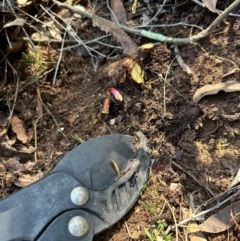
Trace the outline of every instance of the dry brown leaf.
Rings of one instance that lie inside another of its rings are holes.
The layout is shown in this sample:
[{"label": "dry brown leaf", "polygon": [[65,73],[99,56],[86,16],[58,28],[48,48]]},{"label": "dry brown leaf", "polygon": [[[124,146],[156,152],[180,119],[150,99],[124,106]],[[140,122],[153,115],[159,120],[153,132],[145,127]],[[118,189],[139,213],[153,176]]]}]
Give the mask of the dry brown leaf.
[{"label": "dry brown leaf", "polygon": [[33,33],[31,36],[31,40],[32,39],[36,41],[50,41],[51,40],[48,35],[47,37],[45,34],[45,32],[35,32],[37,33]]},{"label": "dry brown leaf", "polygon": [[22,169],[23,171],[32,170],[32,169],[36,163],[31,161],[26,162],[28,163],[23,164]]},{"label": "dry brown leaf", "polygon": [[134,41],[128,36],[126,32],[125,32],[114,23],[103,19],[98,17],[97,15],[93,14],[92,17],[92,22],[93,26],[96,26],[100,28],[104,31],[108,33],[111,32],[116,39],[116,40],[120,42],[124,52],[128,54],[133,54],[137,51],[138,47]]},{"label": "dry brown leaf", "polygon": [[26,144],[28,140],[28,137],[26,133],[26,129],[25,129],[23,121],[16,116],[13,116],[11,119],[11,124],[13,132],[17,135],[17,139],[21,141],[24,144]]},{"label": "dry brown leaf", "polygon": [[20,52],[23,48],[24,47],[24,43],[20,41],[16,42],[11,42],[11,44],[12,48],[8,48],[6,55],[8,56],[9,54],[14,53]]},{"label": "dry brown leaf", "polygon": [[28,174],[22,174],[22,176],[18,178],[18,179],[15,183],[16,186],[21,187],[25,187],[35,182],[43,177],[43,173],[41,172],[37,173],[36,175],[32,176]]},{"label": "dry brown leaf", "polygon": [[235,224],[237,224],[240,220],[240,200],[226,207],[215,214],[211,216],[205,221],[201,224],[199,226],[200,230],[210,233],[219,233],[224,231],[230,228]]},{"label": "dry brown leaf", "polygon": [[217,0],[202,0],[202,1],[208,9],[212,12],[217,12],[216,8]]},{"label": "dry brown leaf", "polygon": [[2,160],[2,163],[8,172],[13,172],[19,170],[22,166],[16,158],[7,158],[9,159]]},{"label": "dry brown leaf", "polygon": [[49,31],[51,35],[54,39],[59,40],[61,41],[62,39],[61,33],[58,28],[54,27],[50,27],[52,28],[49,28]]},{"label": "dry brown leaf", "polygon": [[194,103],[198,103],[204,96],[209,95],[217,94],[219,91],[232,92],[240,91],[240,82],[224,82],[226,83],[222,83],[212,84],[206,85],[198,89],[195,93],[193,97],[193,101]]},{"label": "dry brown leaf", "polygon": [[8,148],[0,144],[0,156],[7,157],[16,157],[18,158],[20,163],[25,163],[30,160],[33,160],[33,155],[31,154],[22,152]]},{"label": "dry brown leaf", "polygon": [[78,118],[78,114],[76,113],[72,113],[74,114],[71,114],[66,118],[70,124],[73,124],[76,120]]},{"label": "dry brown leaf", "polygon": [[5,166],[1,163],[0,164],[0,174],[2,172],[6,172],[6,170]]},{"label": "dry brown leaf", "polygon": [[[120,24],[125,25],[126,23],[127,18],[125,9],[123,4],[121,0],[111,0],[111,6],[112,10],[115,15],[116,18]],[[114,22],[114,17],[112,17],[112,18]]]}]

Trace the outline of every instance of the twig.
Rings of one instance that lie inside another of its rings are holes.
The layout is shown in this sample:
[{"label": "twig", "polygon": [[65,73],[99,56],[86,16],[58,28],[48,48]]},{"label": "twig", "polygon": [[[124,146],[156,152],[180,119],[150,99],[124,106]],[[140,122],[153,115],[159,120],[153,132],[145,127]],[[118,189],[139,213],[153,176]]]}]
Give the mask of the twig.
[{"label": "twig", "polygon": [[170,63],[167,69],[167,71],[164,78],[163,92],[164,104],[164,116],[166,113],[166,82],[168,75],[168,74],[170,71],[171,66],[176,57],[174,57],[172,61]]},{"label": "twig", "polygon": [[[182,221],[177,224],[177,226],[181,226],[201,216],[205,215],[210,212],[221,207],[224,204],[234,197],[240,194],[240,190],[238,190],[238,191],[221,202],[217,203],[214,207],[208,209],[197,214]],[[169,226],[167,230],[166,229],[166,234],[167,234],[176,227],[174,226]]]},{"label": "twig", "polygon": [[107,0],[107,7],[111,13],[115,21],[119,28],[121,28],[121,27],[115,15],[115,14],[109,4],[109,0]]},{"label": "twig", "polygon": [[201,183],[197,178],[187,171],[185,170],[179,165],[174,161],[172,159],[171,163],[178,168],[189,175],[191,178],[201,186],[202,186],[206,189],[208,193],[210,193],[212,197],[216,195],[206,186]]},{"label": "twig", "polygon": [[188,74],[193,76],[194,81],[198,82],[199,80],[199,78],[197,76],[184,61],[181,56],[178,48],[177,45],[174,45],[174,50],[176,58],[179,64],[183,71],[184,71]]},{"label": "twig", "polygon": [[125,223],[128,235],[129,235],[129,238],[131,238],[131,234],[126,221],[125,222]]},{"label": "twig", "polygon": [[[106,56],[95,50],[85,45],[81,39],[80,39],[76,33],[69,24],[69,23],[64,20],[64,19],[57,15],[53,12],[50,9],[49,11],[55,16],[53,17],[41,4],[40,6],[55,22],[64,29],[66,30],[66,29],[60,22],[56,20],[56,17],[60,18],[68,27],[67,28],[68,33],[75,39],[85,47],[90,56],[91,56],[93,65],[95,70],[97,69],[98,59],[97,57],[90,52],[90,50],[97,53],[98,54],[103,57],[107,57]],[[94,60],[95,58],[96,62]]]},{"label": "twig", "polygon": [[2,50],[1,51],[2,55],[6,62],[12,70],[13,72],[13,74],[16,78],[16,88],[14,96],[14,99],[13,104],[11,109],[9,105],[10,113],[8,119],[9,121],[7,127],[8,130],[12,116],[13,115],[16,103],[19,89],[19,79],[17,71],[15,70],[8,60],[4,54]]},{"label": "twig", "polygon": [[62,41],[61,48],[58,60],[55,71],[53,79],[53,83],[51,84],[55,85],[56,81],[56,78],[57,74],[61,59],[62,59],[62,55],[63,51],[64,43],[67,31],[65,31],[64,34]]},{"label": "twig", "polygon": [[[29,37],[29,42],[30,42],[35,52],[37,52],[37,50],[34,45],[29,36],[24,28],[25,27],[21,27],[22,30],[27,37],[28,39]],[[7,1],[8,5],[12,12],[15,17],[18,18],[18,16],[14,10],[13,7],[15,5],[11,5],[13,4],[8,0]]]},{"label": "twig", "polygon": [[37,124],[40,119],[45,115],[47,114],[42,114],[44,115],[39,116],[34,123],[34,137],[35,141],[34,146],[36,150],[34,153],[34,161],[37,162],[37,143],[38,145],[37,136]]},{"label": "twig", "polygon": [[[191,0],[200,6],[204,8],[206,7],[205,4],[197,0]],[[240,15],[239,14],[229,13],[229,16],[238,17],[240,17]],[[217,13],[221,13],[224,11],[217,9],[215,9],[219,12]]]},{"label": "twig", "polygon": [[157,12],[150,20],[147,25],[149,25],[158,15],[162,10],[165,5],[167,0],[164,0],[163,4],[161,6]]},{"label": "twig", "polygon": [[183,22],[177,22],[179,23],[166,24],[162,24],[146,25],[141,25],[132,27],[135,29],[142,28],[154,28],[165,27],[163,28],[170,27],[180,26],[187,27],[185,26],[194,27],[200,29],[202,32],[203,28],[197,25],[193,24],[191,24]]},{"label": "twig", "polygon": [[178,241],[178,230],[176,217],[173,210],[171,206],[167,200],[162,194],[161,196],[164,200],[171,212],[172,216],[174,220],[176,233],[176,241]]},{"label": "twig", "polygon": [[[201,39],[206,37],[211,34],[219,23],[232,11],[237,7],[240,2],[240,0],[236,0],[227,8],[204,30],[199,33],[188,38],[174,38],[165,36],[161,34],[149,31],[143,30],[134,29],[123,25],[119,25],[123,30],[127,32],[145,37],[151,39],[162,42],[180,44],[193,44],[200,40]],[[56,0],[52,1],[57,4],[57,5],[68,9],[74,12],[82,15],[86,17],[91,19],[92,18],[92,14],[87,11],[80,10],[80,9],[75,6],[75,7],[68,4],[62,3]],[[106,22],[107,23],[112,23],[111,21],[101,18],[101,20]]]},{"label": "twig", "polygon": [[57,128],[57,129],[63,136],[67,141],[69,143],[70,143],[69,139],[67,137],[63,132],[58,124],[56,119],[51,112],[47,106],[43,101],[41,97],[41,92],[39,87],[37,87],[37,94],[39,99],[41,103],[44,107],[46,111],[53,119]]}]

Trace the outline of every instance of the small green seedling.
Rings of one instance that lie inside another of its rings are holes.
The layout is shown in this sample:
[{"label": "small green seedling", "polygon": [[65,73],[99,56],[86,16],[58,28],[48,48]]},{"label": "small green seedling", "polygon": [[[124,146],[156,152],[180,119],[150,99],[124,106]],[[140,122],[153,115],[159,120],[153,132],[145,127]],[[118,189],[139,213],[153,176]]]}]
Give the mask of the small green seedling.
[{"label": "small green seedling", "polygon": [[224,153],[224,148],[225,150],[228,146],[232,145],[226,141],[228,140],[226,140],[222,138],[220,138],[217,143],[217,148],[220,154],[223,155]]},{"label": "small green seedling", "polygon": [[161,237],[161,231],[162,233],[167,226],[167,224],[163,222],[158,221],[155,228],[150,232],[149,229],[145,228],[144,230],[146,235],[149,239],[151,241],[171,241],[172,239],[172,235],[171,233],[164,237]]}]

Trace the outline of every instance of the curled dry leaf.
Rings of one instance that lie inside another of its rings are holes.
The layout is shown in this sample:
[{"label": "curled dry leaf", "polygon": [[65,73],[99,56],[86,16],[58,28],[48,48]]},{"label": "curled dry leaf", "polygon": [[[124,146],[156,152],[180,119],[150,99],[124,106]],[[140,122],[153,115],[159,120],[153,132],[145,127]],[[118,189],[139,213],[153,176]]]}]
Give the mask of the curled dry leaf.
[{"label": "curled dry leaf", "polygon": [[144,75],[144,71],[141,68],[139,64],[135,61],[131,59],[127,59],[123,62],[123,66],[127,69],[128,72],[131,76],[133,80],[139,84],[144,83],[144,78],[143,80]]},{"label": "curled dry leaf", "polygon": [[28,140],[28,136],[27,136],[25,127],[24,126],[23,121],[16,116],[13,116],[11,119],[11,124],[13,132],[17,135],[17,139],[21,141],[22,143],[26,144]]},{"label": "curled dry leaf", "polygon": [[[123,4],[121,0],[111,0],[111,6],[112,10],[115,15],[116,18],[120,24],[125,25],[126,23],[127,18],[126,16],[126,12]],[[114,18],[112,18],[113,20],[114,22]]]},{"label": "curled dry leaf", "polygon": [[124,52],[128,54],[133,54],[137,51],[138,47],[134,41],[129,37],[129,35],[120,28],[119,28],[117,24],[114,23],[103,19],[94,14],[92,16],[92,22],[93,26],[97,26],[98,27],[102,30],[108,33],[108,32],[112,33],[116,40],[120,42]]},{"label": "curled dry leaf", "polygon": [[18,42],[11,42],[11,44],[12,48],[8,48],[6,55],[8,56],[9,55],[13,53],[16,53],[21,51],[24,47],[24,43],[20,41],[16,41]]},{"label": "curled dry leaf", "polygon": [[202,87],[196,91],[193,97],[193,101],[194,103],[198,103],[204,96],[209,95],[217,94],[219,91],[232,92],[240,91],[240,82],[224,82],[226,83],[222,83],[212,84],[206,85]]},{"label": "curled dry leaf", "polygon": [[205,221],[201,224],[199,225],[199,229],[205,232],[212,233],[219,233],[224,231],[230,228],[234,225],[238,223],[240,220],[240,214],[239,216],[240,210],[240,201],[238,201],[234,203],[217,212],[217,213],[211,216]]},{"label": "curled dry leaf", "polygon": [[25,187],[35,182],[43,177],[43,173],[41,172],[37,173],[36,175],[32,176],[28,174],[24,174],[20,177],[18,179],[15,183],[16,186],[21,187]]}]

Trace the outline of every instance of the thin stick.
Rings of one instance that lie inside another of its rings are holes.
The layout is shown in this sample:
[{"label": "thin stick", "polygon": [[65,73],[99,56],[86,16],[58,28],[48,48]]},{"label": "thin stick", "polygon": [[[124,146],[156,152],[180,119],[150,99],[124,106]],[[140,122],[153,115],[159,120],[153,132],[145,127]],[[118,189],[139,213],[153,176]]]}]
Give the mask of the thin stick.
[{"label": "thin stick", "polygon": [[128,235],[129,235],[129,238],[131,238],[131,234],[126,221],[125,222],[125,223]]},{"label": "thin stick", "polygon": [[176,55],[170,63],[167,69],[166,76],[165,74],[164,80],[163,91],[164,105],[164,116],[166,113],[166,82],[168,75],[168,74],[170,71],[171,66],[173,62],[176,58]]},{"label": "thin stick", "polygon": [[115,14],[109,4],[109,0],[107,0],[107,7],[111,13],[115,21],[119,28],[121,28],[121,26],[118,21],[115,15]]},{"label": "thin stick", "polygon": [[60,52],[58,60],[55,71],[53,79],[53,83],[51,84],[55,85],[56,81],[56,78],[57,74],[61,59],[62,59],[62,55],[63,51],[64,43],[67,31],[65,30],[63,38]]},{"label": "thin stick", "polygon": [[192,75],[192,76],[194,80],[194,81],[198,82],[199,80],[198,76],[194,73],[191,69],[184,61],[181,56],[178,48],[177,45],[174,45],[174,52],[177,60],[179,64],[183,71],[185,71],[188,75]]},{"label": "thin stick", "polygon": [[189,175],[191,178],[201,186],[203,186],[209,194],[213,197],[216,195],[205,185],[204,185],[200,182],[199,181],[197,178],[187,171],[185,170],[179,165],[174,161],[172,159],[171,163],[178,168]]},{"label": "thin stick", "polygon": [[152,18],[147,25],[149,25],[158,15],[162,10],[165,5],[167,0],[164,0],[163,4],[161,6],[157,12]]},{"label": "thin stick", "polygon": [[161,196],[164,200],[170,210],[172,214],[172,216],[174,220],[176,233],[176,241],[178,241],[178,230],[176,217],[173,210],[171,206],[167,200],[162,194]]},{"label": "thin stick", "polygon": [[[64,20],[64,19],[57,15],[53,12],[50,9],[49,11],[55,16],[53,17],[41,4],[40,6],[55,22],[64,29],[66,30],[66,29],[60,22],[56,20],[56,17],[60,18],[67,26],[67,30],[70,35],[85,47],[87,51],[92,58],[92,62],[95,70],[97,69],[98,59],[98,58],[91,53],[90,50],[99,54],[100,56],[105,57],[107,57],[106,56],[95,50],[85,45],[82,40],[78,37],[76,33],[69,24],[69,23]],[[94,60],[95,58],[96,62]]]},{"label": "thin stick", "polygon": [[35,141],[34,146],[36,150],[34,153],[34,161],[37,162],[37,143],[38,145],[37,136],[37,124],[40,119],[45,115],[47,114],[42,114],[44,115],[40,115],[34,123],[34,137]]},{"label": "thin stick", "polygon": [[56,119],[47,106],[43,101],[41,96],[41,92],[39,87],[37,87],[37,94],[40,101],[44,107],[46,111],[53,119],[57,128],[57,129],[63,136],[67,141],[69,143],[70,143],[69,139],[67,137],[63,132],[58,124],[57,120]]},{"label": "thin stick", "polygon": [[[22,31],[23,31],[27,38],[29,38],[29,42],[30,42],[35,52],[37,52],[37,50],[34,45],[29,36],[24,28],[25,27],[21,27]],[[12,11],[14,16],[17,18],[18,18],[18,16],[14,10],[13,7],[12,3],[8,0],[7,1],[8,5],[11,10]]]},{"label": "thin stick", "polygon": [[14,96],[14,99],[13,104],[11,109],[9,105],[10,113],[8,119],[9,121],[7,127],[8,130],[10,123],[10,121],[14,112],[15,107],[17,99],[19,88],[19,78],[17,72],[10,63],[2,51],[1,49],[1,52],[3,56],[3,57],[8,65],[9,65],[13,72],[14,77],[15,75],[16,81],[16,88]]}]

